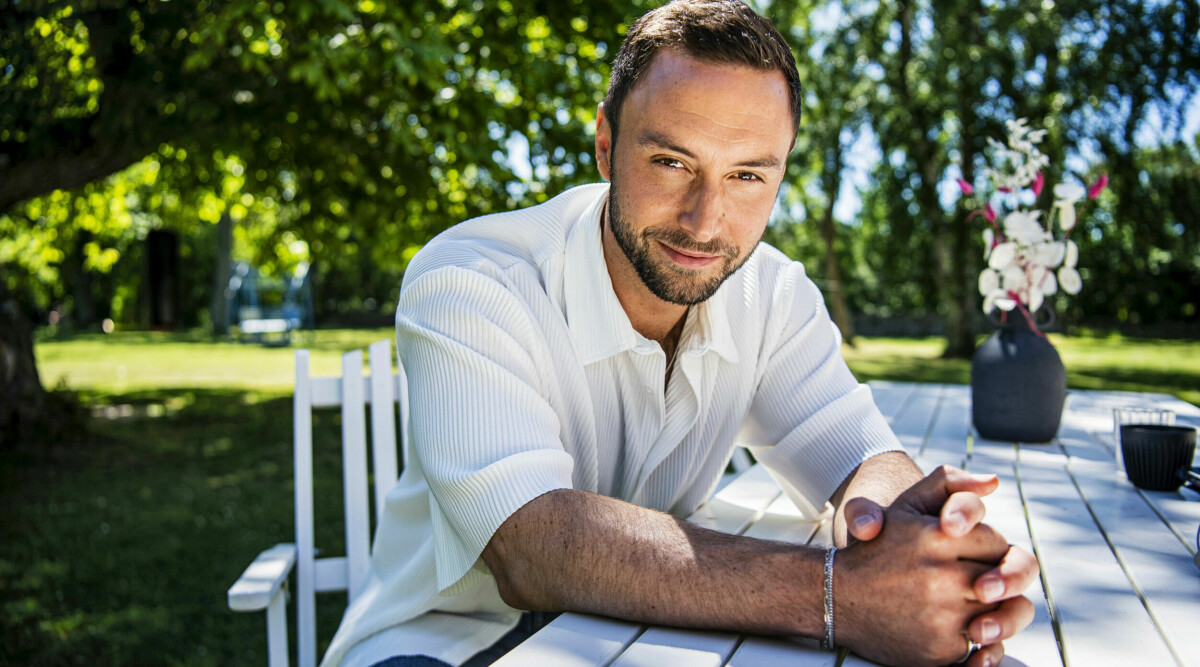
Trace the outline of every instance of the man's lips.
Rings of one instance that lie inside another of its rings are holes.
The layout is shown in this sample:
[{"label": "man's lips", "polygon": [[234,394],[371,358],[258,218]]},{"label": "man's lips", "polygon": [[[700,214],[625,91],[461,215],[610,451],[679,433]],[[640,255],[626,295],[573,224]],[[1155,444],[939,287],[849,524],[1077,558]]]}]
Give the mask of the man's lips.
[{"label": "man's lips", "polygon": [[657,242],[670,259],[676,264],[684,268],[691,269],[701,269],[709,266],[721,259],[721,255],[712,255],[676,249],[658,240]]}]

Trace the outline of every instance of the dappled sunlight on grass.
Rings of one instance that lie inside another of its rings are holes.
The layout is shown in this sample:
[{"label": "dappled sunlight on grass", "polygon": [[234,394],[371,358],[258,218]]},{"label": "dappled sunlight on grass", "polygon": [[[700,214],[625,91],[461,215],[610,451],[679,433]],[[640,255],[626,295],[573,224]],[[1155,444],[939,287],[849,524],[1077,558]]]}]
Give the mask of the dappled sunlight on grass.
[{"label": "dappled sunlight on grass", "polygon": [[[188,387],[121,395],[90,391],[88,402],[137,405],[183,398],[174,413],[156,418],[92,419],[93,442],[0,453],[0,568],[0,608],[6,621],[0,625],[0,663],[23,664],[186,664],[197,665],[266,664],[263,616],[227,611],[224,591],[261,550],[293,538],[291,397],[286,395],[256,393],[252,408],[245,403],[246,391]],[[341,551],[340,414],[334,410],[317,412],[314,424],[318,543],[334,554]],[[320,635],[327,643],[341,611],[333,603],[321,614]]]},{"label": "dappled sunlight on grass", "polygon": [[304,348],[312,351],[310,372],[315,375],[340,375],[340,354],[362,348],[376,341],[393,338],[394,332],[388,328],[364,330],[321,330],[296,337],[293,347],[270,347],[200,338],[194,333],[120,332],[109,335],[86,334],[37,342],[35,349],[43,384],[50,388],[62,384],[72,389],[98,390],[116,393],[183,386],[196,387],[236,387],[290,393],[294,375],[294,350]]},{"label": "dappled sunlight on grass", "polygon": [[[1117,336],[1095,337],[1067,336],[1051,334],[1050,338],[1062,357],[1067,370],[1069,388],[1115,390],[1170,393],[1194,404],[1200,404],[1200,341],[1130,339]],[[905,339],[856,338],[856,347],[843,346],[843,353],[850,367],[861,381],[880,380],[970,384],[970,360],[940,359],[944,345],[941,338]]]}]

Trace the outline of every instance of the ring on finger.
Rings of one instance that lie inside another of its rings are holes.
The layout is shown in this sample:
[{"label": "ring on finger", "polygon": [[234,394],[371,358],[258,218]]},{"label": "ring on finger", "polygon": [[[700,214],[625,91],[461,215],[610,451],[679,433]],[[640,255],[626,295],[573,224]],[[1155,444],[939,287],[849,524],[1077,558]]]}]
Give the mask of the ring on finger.
[{"label": "ring on finger", "polygon": [[982,648],[982,645],[971,638],[968,632],[964,631],[962,634],[967,641],[967,646],[965,654],[954,664],[964,664],[977,651]]}]

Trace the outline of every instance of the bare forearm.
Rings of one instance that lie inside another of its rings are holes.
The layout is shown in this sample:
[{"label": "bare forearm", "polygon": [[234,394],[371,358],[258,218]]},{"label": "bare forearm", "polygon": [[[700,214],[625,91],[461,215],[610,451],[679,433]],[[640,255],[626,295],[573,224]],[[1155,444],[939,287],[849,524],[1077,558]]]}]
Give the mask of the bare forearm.
[{"label": "bare forearm", "polygon": [[845,479],[830,501],[836,509],[833,526],[835,545],[844,546],[847,542],[847,528],[845,516],[845,503],[850,499],[860,497],[873,501],[882,507],[888,507],[904,491],[923,479],[924,475],[904,452],[888,452],[873,457],[864,462]]},{"label": "bare forearm", "polygon": [[496,577],[504,601],[517,608],[592,613],[657,624],[774,634],[818,636],[824,629],[821,617],[823,576],[821,551],[791,545],[729,535],[700,528],[665,514],[603,496],[572,490],[561,490],[545,494],[524,506],[502,525],[482,555]]}]

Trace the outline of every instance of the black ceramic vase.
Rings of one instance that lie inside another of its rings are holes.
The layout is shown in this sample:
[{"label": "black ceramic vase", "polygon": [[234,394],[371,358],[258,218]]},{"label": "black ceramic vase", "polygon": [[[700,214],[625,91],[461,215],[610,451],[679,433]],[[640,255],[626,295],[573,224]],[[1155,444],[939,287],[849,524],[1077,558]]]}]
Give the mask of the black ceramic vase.
[{"label": "black ceramic vase", "polygon": [[[979,436],[986,439],[1009,442],[1038,443],[1048,442],[1057,434],[1066,398],[1066,371],[1058,352],[1048,339],[1033,330],[1023,314],[1015,310],[1008,313],[1005,322],[983,342],[973,357],[971,376],[972,402],[972,419]],[[1044,310],[1048,325],[1054,320],[1052,314]]]}]

